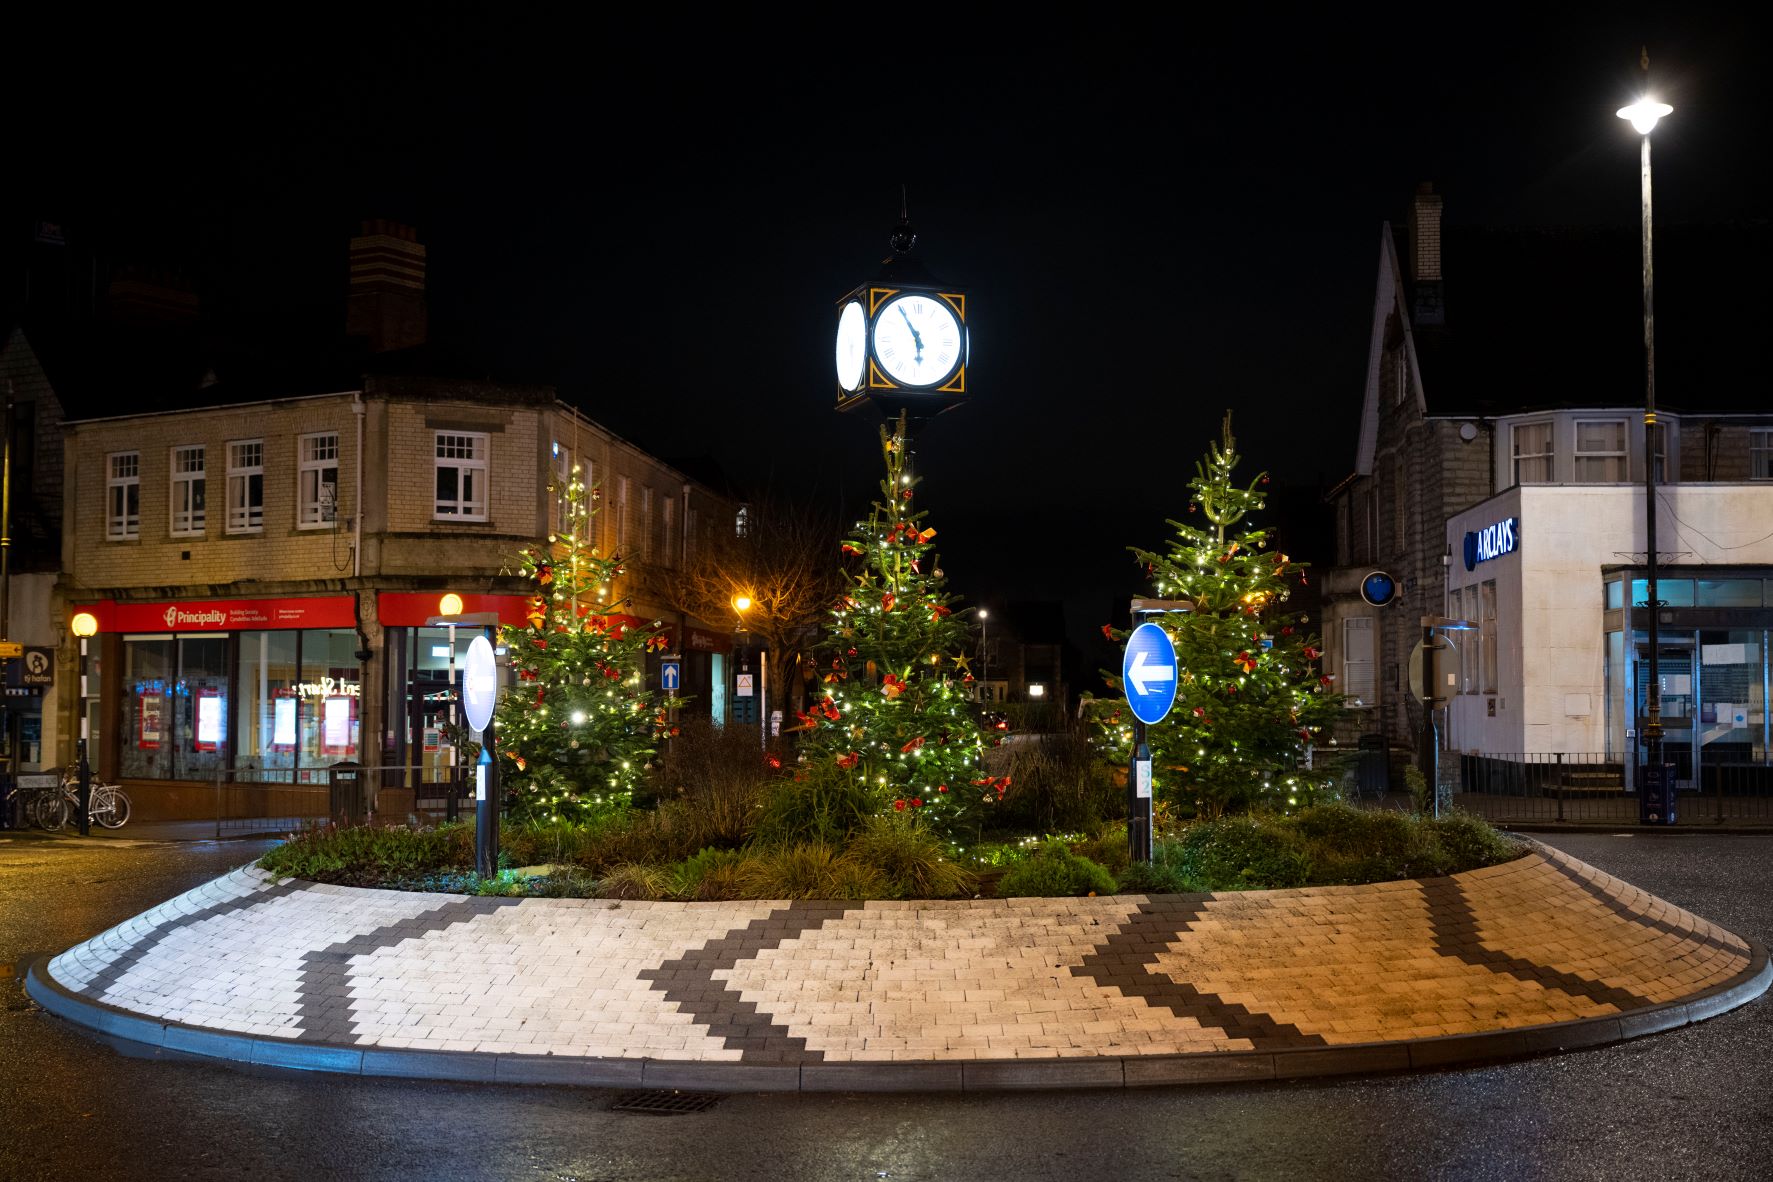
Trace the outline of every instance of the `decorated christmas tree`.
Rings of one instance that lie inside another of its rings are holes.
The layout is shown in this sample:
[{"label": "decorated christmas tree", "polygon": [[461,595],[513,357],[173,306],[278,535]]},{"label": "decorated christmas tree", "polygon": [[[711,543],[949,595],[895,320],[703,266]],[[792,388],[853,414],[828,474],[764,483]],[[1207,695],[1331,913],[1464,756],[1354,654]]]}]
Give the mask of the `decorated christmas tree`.
[{"label": "decorated christmas tree", "polygon": [[668,723],[642,684],[643,654],[668,643],[655,621],[643,627],[622,612],[626,601],[607,599],[608,589],[624,571],[620,554],[605,555],[586,542],[598,492],[585,487],[575,466],[563,494],[567,507],[567,529],[520,553],[522,573],[534,583],[526,627],[503,627],[501,636],[516,679],[502,695],[495,716],[503,786],[519,816],[576,820],[628,804]]},{"label": "decorated christmas tree", "polygon": [[[1260,802],[1281,805],[1297,802],[1308,785],[1300,770],[1303,752],[1340,709],[1340,697],[1319,669],[1320,641],[1305,628],[1308,620],[1285,609],[1291,588],[1305,583],[1305,565],[1268,549],[1268,532],[1244,523],[1250,513],[1265,508],[1266,473],[1243,486],[1232,479],[1238,461],[1228,412],[1221,444],[1212,446],[1191,483],[1190,522],[1170,521],[1176,532],[1165,553],[1135,550],[1159,598],[1188,600],[1193,610],[1156,616],[1175,644],[1179,674],[1175,704],[1165,720],[1148,728],[1147,740],[1153,752],[1155,792],[1182,813],[1211,815]],[[1123,760],[1130,747],[1132,720],[1124,703],[1096,708],[1110,744]],[[1104,635],[1122,642],[1127,635],[1104,625]],[[1110,674],[1110,683],[1120,690],[1119,676]]]},{"label": "decorated christmas tree", "polygon": [[970,632],[955,598],[948,594],[933,544],[936,532],[913,507],[918,480],[909,470],[905,420],[902,415],[893,429],[880,429],[886,476],[871,515],[840,548],[855,563],[849,587],[832,612],[827,628],[822,691],[798,718],[806,731],[806,759],[831,761],[878,792],[884,809],[948,833],[975,829],[980,815],[993,809],[1009,785],[1006,778],[986,776],[980,763],[984,741],[969,704],[967,686],[974,682],[967,651]]}]

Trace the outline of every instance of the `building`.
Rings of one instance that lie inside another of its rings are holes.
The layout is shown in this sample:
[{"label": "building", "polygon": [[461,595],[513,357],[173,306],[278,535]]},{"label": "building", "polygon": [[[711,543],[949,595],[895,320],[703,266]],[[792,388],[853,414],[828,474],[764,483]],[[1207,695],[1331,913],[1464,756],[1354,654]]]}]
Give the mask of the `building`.
[{"label": "building", "polygon": [[[1354,471],[1329,494],[1336,515],[1337,565],[1324,576],[1326,662],[1350,704],[1341,740],[1371,733],[1411,746],[1425,721],[1407,674],[1425,615],[1470,620],[1475,630],[1456,634],[1442,744],[1451,751],[1517,758],[1572,754],[1615,766],[1629,784],[1645,692],[1639,670],[1646,660],[1642,308],[1638,235],[1633,231],[1443,229],[1441,197],[1423,185],[1403,226],[1383,228]],[[1759,358],[1768,297],[1755,279],[1769,252],[1766,226],[1668,226],[1656,231],[1660,621],[1666,745],[1684,783],[1696,783],[1706,765],[1768,758],[1768,630],[1773,624],[1773,404]],[[1361,588],[1395,590],[1380,607]]]},{"label": "building", "polygon": [[[605,591],[612,606],[642,585],[641,566],[680,567],[713,530],[734,528],[727,500],[561,401],[551,388],[460,376],[469,369],[425,340],[424,248],[406,227],[373,222],[352,243],[347,348],[298,369],[237,358],[200,373],[162,371],[160,387],[137,373],[127,387],[85,389],[85,411],[65,424],[61,610],[94,612],[99,622],[88,708],[98,771],[129,784],[140,816],[210,816],[216,781],[245,771],[272,781],[324,784],[328,766],[344,761],[434,775],[445,762],[452,632],[430,624],[446,591],[462,595],[465,612],[495,612],[504,624],[524,624],[529,587],[517,572],[516,552],[565,527],[563,488],[574,468],[602,494],[591,541],[604,551],[631,556],[633,571]],[[665,628],[683,655],[682,688],[706,709],[732,641],[729,632],[631,600],[616,610],[633,626]],[[455,664],[471,637],[456,635]],[[647,673],[657,688],[657,655]]]}]

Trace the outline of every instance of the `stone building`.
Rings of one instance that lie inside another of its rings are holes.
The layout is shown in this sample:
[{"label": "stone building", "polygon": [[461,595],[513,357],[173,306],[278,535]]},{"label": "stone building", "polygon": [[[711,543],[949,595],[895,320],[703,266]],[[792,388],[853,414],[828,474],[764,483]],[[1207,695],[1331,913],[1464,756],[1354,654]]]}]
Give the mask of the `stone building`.
[{"label": "stone building", "polygon": [[[1425,184],[1414,196],[1405,223],[1382,229],[1354,471],[1329,493],[1336,517],[1337,567],[1323,573],[1325,661],[1350,705],[1339,741],[1371,733],[1411,747],[1425,722],[1407,670],[1425,615],[1470,620],[1476,628],[1453,636],[1451,703],[1439,729],[1444,748],[1490,754],[1583,753],[1628,766],[1642,707],[1643,613],[1645,431],[1639,240],[1631,231],[1443,229],[1441,197]],[[1773,534],[1773,396],[1755,359],[1768,299],[1752,279],[1768,253],[1766,227],[1659,227],[1657,245],[1658,464],[1664,667],[1692,668],[1670,745],[1688,772],[1704,747],[1765,759],[1769,736],[1763,671],[1773,604]],[[1735,666],[1729,690],[1713,669],[1714,702],[1705,702],[1705,666],[1726,663]],[[1729,705],[1739,727],[1704,721]]]}]

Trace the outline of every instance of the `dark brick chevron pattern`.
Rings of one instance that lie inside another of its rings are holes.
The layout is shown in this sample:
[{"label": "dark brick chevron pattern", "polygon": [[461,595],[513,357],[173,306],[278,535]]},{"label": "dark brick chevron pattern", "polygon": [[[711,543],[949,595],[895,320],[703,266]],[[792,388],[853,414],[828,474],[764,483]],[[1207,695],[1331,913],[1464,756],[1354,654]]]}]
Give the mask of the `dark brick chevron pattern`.
[{"label": "dark brick chevron pattern", "polygon": [[805,1038],[790,1035],[787,1027],[776,1023],[770,1015],[759,1012],[756,1003],[745,1001],[729,982],[715,979],[713,974],[821,927],[828,921],[862,908],[860,904],[795,902],[707,944],[637,975],[703,1025],[729,1049],[741,1050],[741,1063],[823,1063],[824,1052],[807,1048]]},{"label": "dark brick chevron pattern", "polygon": [[1324,1039],[1197,988],[1192,984],[1158,973],[1153,968],[1159,956],[1202,915],[1210,896],[1180,896],[1154,899],[1142,904],[1104,943],[1070,970],[1073,976],[1082,977],[1175,1014],[1224,1031],[1229,1038],[1248,1040],[1256,1051],[1326,1046]]}]

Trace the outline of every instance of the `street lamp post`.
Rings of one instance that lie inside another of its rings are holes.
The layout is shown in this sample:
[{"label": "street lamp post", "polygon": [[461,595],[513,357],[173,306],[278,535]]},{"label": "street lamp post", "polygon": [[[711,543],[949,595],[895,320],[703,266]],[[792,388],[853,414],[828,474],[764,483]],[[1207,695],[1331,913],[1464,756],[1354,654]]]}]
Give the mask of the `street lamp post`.
[{"label": "street lamp post", "polygon": [[980,685],[988,700],[993,697],[989,683],[989,659],[990,655],[989,640],[989,610],[981,606],[978,613],[982,626],[981,649],[981,659],[982,667]]},{"label": "street lamp post", "polygon": [[[1617,111],[1618,117],[1628,120],[1641,137],[1640,163],[1643,323],[1645,370],[1645,451],[1646,595],[1648,659],[1645,718],[1643,724],[1646,770],[1639,788],[1641,802],[1648,791],[1656,794],[1658,814],[1672,814],[1672,788],[1663,761],[1663,732],[1660,706],[1656,446],[1658,427],[1655,393],[1651,157],[1650,135],[1659,120],[1672,112],[1672,106],[1655,100],[1646,92],[1638,101]],[[1641,62],[1647,76],[1647,52]]]},{"label": "street lamp post", "polygon": [[734,608],[737,622],[734,638],[735,655],[734,680],[734,690],[732,705],[735,722],[741,713],[739,709],[739,678],[743,671],[749,671],[749,643],[744,620],[744,613],[750,608],[752,601],[748,595],[738,594],[731,601]]},{"label": "street lamp post", "polygon": [[464,602],[460,596],[452,592],[441,596],[439,603],[439,615],[451,619],[448,628],[448,713],[451,740],[449,744],[449,784],[446,797],[446,822],[457,821],[458,807],[459,775],[458,699],[456,683],[456,625],[454,619],[464,611]]},{"label": "street lamp post", "polygon": [[88,612],[80,612],[73,617],[70,626],[79,643],[79,679],[77,707],[79,711],[79,737],[77,741],[78,785],[78,831],[83,837],[90,834],[90,815],[91,773],[89,758],[89,719],[86,701],[88,694],[88,641],[97,632],[98,622],[95,616]]}]

